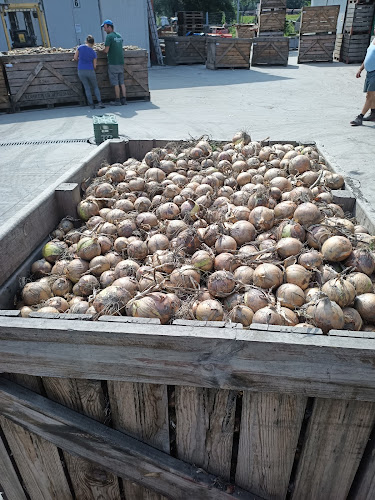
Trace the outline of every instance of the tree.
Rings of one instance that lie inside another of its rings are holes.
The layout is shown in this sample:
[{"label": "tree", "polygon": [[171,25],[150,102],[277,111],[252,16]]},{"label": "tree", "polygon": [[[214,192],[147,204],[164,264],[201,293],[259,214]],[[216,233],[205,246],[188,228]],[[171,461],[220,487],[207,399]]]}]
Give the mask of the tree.
[{"label": "tree", "polygon": [[215,12],[220,12],[222,11],[230,13],[230,12],[234,13],[234,9],[232,0],[154,0],[154,9],[157,15],[165,15],[169,17],[174,16],[176,11],[192,11]]}]

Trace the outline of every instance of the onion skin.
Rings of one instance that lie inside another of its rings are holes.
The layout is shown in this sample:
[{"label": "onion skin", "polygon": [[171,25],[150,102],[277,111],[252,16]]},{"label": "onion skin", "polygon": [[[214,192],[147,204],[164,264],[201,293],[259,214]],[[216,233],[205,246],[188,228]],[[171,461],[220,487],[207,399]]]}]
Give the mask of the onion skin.
[{"label": "onion skin", "polygon": [[295,284],[304,290],[309,286],[310,279],[312,274],[302,266],[298,264],[295,264],[287,267],[285,273],[286,281],[289,283]]},{"label": "onion skin", "polygon": [[356,297],[354,304],[355,309],[358,311],[360,315],[363,320],[369,323],[375,323],[375,294],[371,293],[365,293]]},{"label": "onion skin", "polygon": [[216,300],[209,299],[203,301],[199,303],[196,309],[195,314],[196,319],[202,321],[222,321],[224,317],[224,312],[222,306],[220,302]]},{"label": "onion skin", "polygon": [[274,307],[268,306],[256,311],[253,317],[253,323],[263,324],[278,325],[282,326],[284,323],[282,316],[278,313]]},{"label": "onion skin", "polygon": [[305,302],[305,297],[304,292],[299,286],[292,284],[286,283],[288,284],[283,284],[279,287],[277,291],[276,296],[282,307],[286,307],[292,309],[302,306]]},{"label": "onion skin", "polygon": [[322,244],[321,252],[324,258],[325,259],[331,262],[339,262],[343,261],[348,258],[352,251],[352,246],[350,241],[348,238],[341,236],[334,236],[328,239]]},{"label": "onion skin", "polygon": [[127,312],[130,312],[133,317],[150,318],[158,318],[162,324],[168,323],[174,313],[174,309],[170,299],[166,294],[158,292],[153,292],[139,299],[135,299],[130,302],[127,307]]},{"label": "onion skin", "polygon": [[38,282],[33,282],[26,284],[22,291],[22,299],[25,305],[28,306],[36,305],[52,297],[52,293],[50,288],[48,284],[44,282],[36,281]]},{"label": "onion skin", "polygon": [[210,294],[214,297],[224,297],[232,293],[235,287],[235,280],[233,274],[229,272],[225,271],[217,271],[210,275],[207,281],[207,287]]},{"label": "onion skin", "polygon": [[344,328],[345,330],[356,331],[360,331],[363,325],[363,322],[361,317],[357,310],[353,308],[349,307],[344,307],[346,308],[343,308],[344,317],[345,325],[344,323]]},{"label": "onion skin", "polygon": [[253,282],[255,286],[265,289],[269,289],[274,288],[280,286],[283,280],[283,273],[278,267],[273,264],[260,264],[255,270],[253,276]]},{"label": "onion skin", "polygon": [[236,306],[230,311],[229,315],[229,319],[234,323],[239,323],[243,325],[245,327],[249,327],[252,322],[254,316],[254,312],[248,307],[242,304]]},{"label": "onion skin", "polygon": [[354,273],[352,273],[347,276],[347,280],[354,286],[357,295],[361,295],[367,293],[373,293],[373,285],[371,280],[366,274],[358,272]]},{"label": "onion skin", "polygon": [[332,329],[336,329],[340,330],[344,328],[345,323],[344,314],[340,306],[334,302],[329,300],[328,297],[319,300],[317,304],[308,307],[307,312],[308,316],[311,316],[314,323],[317,327],[322,329],[323,333],[328,333]]},{"label": "onion skin", "polygon": [[48,242],[43,248],[42,252],[44,259],[50,263],[55,263],[62,255],[67,248],[66,244],[60,241],[53,240],[53,241]]},{"label": "onion skin", "polygon": [[337,278],[330,280],[323,285],[322,290],[328,297],[331,300],[337,303],[341,307],[345,307],[353,303],[356,293],[354,286],[348,281],[341,278]]}]

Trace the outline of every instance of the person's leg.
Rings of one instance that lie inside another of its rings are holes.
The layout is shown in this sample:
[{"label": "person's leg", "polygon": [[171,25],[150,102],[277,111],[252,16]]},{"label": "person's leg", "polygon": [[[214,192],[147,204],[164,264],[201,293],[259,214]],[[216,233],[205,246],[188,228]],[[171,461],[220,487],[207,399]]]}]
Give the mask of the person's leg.
[{"label": "person's leg", "polygon": [[115,91],[115,95],[117,101],[118,100],[120,99],[120,87],[119,85],[115,85],[114,87]]},{"label": "person's leg", "polygon": [[[364,121],[374,121],[375,123],[375,91],[370,91],[367,93],[370,105],[370,112],[369,116],[364,118]],[[361,112],[364,114],[366,114],[362,112],[364,111]]]},{"label": "person's leg", "polygon": [[89,82],[89,78],[87,72],[87,70],[78,70],[78,75],[83,85],[87,99],[88,102],[90,106],[93,106],[93,102],[90,85]]},{"label": "person's leg", "polygon": [[122,96],[121,97],[121,104],[123,105],[127,104],[126,99],[126,89],[124,79],[124,70],[122,66],[120,69],[119,78],[119,82],[121,89]]},{"label": "person's leg", "polygon": [[[372,72],[367,72],[365,81],[364,86],[364,92],[366,92],[366,100],[361,113],[352,121],[349,123],[353,126],[357,126],[362,125],[363,119],[368,110],[375,108],[374,98],[375,92],[375,71],[370,71]],[[370,114],[371,118],[372,118],[372,113]]]},{"label": "person's leg", "polygon": [[361,112],[362,116],[364,116],[373,106],[373,98],[372,94],[375,94],[375,92],[367,92],[366,96],[366,100]]},{"label": "person's leg", "polygon": [[114,105],[118,106],[121,105],[120,98],[120,89],[118,79],[118,73],[117,66],[115,65],[108,65],[108,73],[110,82],[113,87],[114,85],[115,95],[115,101],[111,101],[109,105]]},{"label": "person's leg", "polygon": [[102,108],[104,106],[101,101],[101,96],[97,81],[96,75],[94,70],[93,70],[91,75],[90,76],[90,84],[94,91],[98,104],[98,106]]}]

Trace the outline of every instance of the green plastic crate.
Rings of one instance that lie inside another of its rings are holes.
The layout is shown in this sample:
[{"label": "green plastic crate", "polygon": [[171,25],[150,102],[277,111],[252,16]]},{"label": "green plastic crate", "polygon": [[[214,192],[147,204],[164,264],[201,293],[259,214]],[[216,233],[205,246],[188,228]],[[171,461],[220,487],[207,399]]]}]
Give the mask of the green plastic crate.
[{"label": "green plastic crate", "polygon": [[98,145],[108,139],[118,138],[118,128],[117,119],[115,115],[111,114],[106,114],[102,115],[93,115],[93,121],[94,133],[96,144]]}]

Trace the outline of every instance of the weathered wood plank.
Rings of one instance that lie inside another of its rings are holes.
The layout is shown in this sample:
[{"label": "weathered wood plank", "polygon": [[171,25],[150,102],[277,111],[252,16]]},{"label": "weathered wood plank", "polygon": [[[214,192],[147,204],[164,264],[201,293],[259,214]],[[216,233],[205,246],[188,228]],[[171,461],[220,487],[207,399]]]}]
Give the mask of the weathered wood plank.
[{"label": "weathered wood plank", "polygon": [[[47,394],[50,399],[91,418],[103,423],[106,419],[108,410],[100,381],[77,379],[65,379],[49,378],[47,377],[42,380]],[[77,498],[89,498],[95,500],[109,499],[118,500],[120,497],[120,491],[117,477],[112,474],[107,472],[93,463],[65,452],[64,456],[75,493]]]},{"label": "weathered wood plank", "polygon": [[317,399],[314,404],[313,412],[308,425],[306,437],[298,466],[292,499],[298,500],[302,498],[306,500],[314,500],[318,498],[334,500],[345,500],[357,470],[375,420],[375,404],[352,401],[324,400]]},{"label": "weathered wood plank", "polygon": [[355,486],[350,493],[350,498],[354,500],[372,500],[375,496],[375,440],[370,438],[368,445],[368,449],[363,457],[355,479]]},{"label": "weathered wood plank", "polygon": [[[118,430],[126,433],[169,454],[170,450],[169,441],[169,430],[167,386],[150,384],[115,382],[108,382],[108,389],[113,427]],[[163,500],[165,497],[145,489],[141,486],[131,481],[124,481],[124,492],[126,498],[142,498],[150,500]]]},{"label": "weathered wood plank", "polygon": [[228,481],[230,477],[235,413],[236,405],[236,392],[232,391],[200,388],[183,386],[175,388],[176,400],[176,443],[178,457],[185,461],[192,463]]},{"label": "weathered wood plank", "polygon": [[290,396],[278,394],[262,393],[253,394],[246,391],[243,395],[239,447],[237,462],[236,479],[236,484],[244,488],[255,492],[263,498],[271,500],[283,500],[286,495],[305,409],[307,398],[300,396]]},{"label": "weathered wood plank", "polygon": [[309,6],[303,7],[302,12],[301,19],[300,34],[311,33],[317,33],[336,32],[337,20],[340,9],[340,5],[330,5],[326,6]]},{"label": "weathered wood plank", "polygon": [[[233,495],[225,493],[226,485],[216,486],[216,478],[200,469],[172,457],[123,433],[113,430],[94,420],[80,414],[38,395],[0,377],[0,411],[3,417],[52,442],[66,451],[92,461],[115,474],[133,480],[145,487],[171,498],[206,500],[222,500],[237,497],[246,500],[260,498],[238,488]],[[58,498],[64,498],[60,491]]]},{"label": "weathered wood plank", "polygon": [[27,500],[25,493],[9,456],[1,436],[0,437],[0,492],[5,493],[8,500]]},{"label": "weathered wood plank", "polygon": [[0,371],[46,376],[141,382],[243,390],[287,393],[344,399],[375,400],[375,339],[355,339],[303,334],[264,332],[208,327],[192,329],[188,327],[176,325],[153,325],[151,330],[148,325],[134,323],[76,322],[62,320],[12,318],[0,317]]}]

